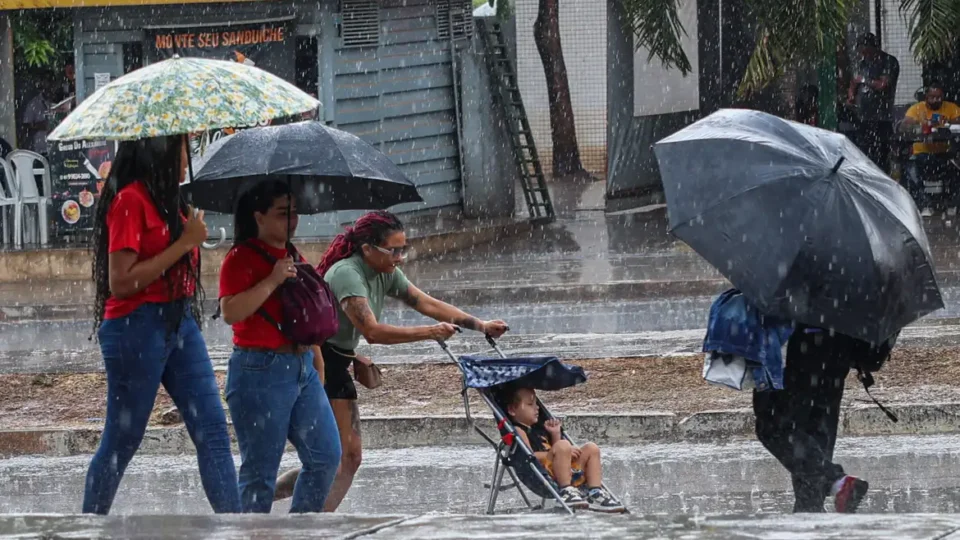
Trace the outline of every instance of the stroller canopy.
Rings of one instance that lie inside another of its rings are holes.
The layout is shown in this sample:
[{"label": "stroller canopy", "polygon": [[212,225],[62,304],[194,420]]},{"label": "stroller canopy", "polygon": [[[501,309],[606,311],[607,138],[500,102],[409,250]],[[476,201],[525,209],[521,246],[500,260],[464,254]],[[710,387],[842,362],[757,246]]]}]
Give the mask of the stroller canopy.
[{"label": "stroller canopy", "polygon": [[548,391],[566,388],[585,382],[587,378],[583,369],[578,366],[565,365],[557,357],[549,356],[538,357],[490,358],[464,356],[459,359],[467,388],[486,389],[509,383],[513,383],[519,386]]}]

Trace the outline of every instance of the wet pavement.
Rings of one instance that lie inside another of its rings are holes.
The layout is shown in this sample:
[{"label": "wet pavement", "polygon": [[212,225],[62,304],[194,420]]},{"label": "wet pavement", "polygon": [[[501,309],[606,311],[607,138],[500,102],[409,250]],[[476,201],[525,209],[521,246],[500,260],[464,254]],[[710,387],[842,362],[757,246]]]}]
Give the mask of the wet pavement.
[{"label": "wet pavement", "polygon": [[359,516],[334,514],[291,517],[287,516],[148,516],[100,518],[85,516],[9,516],[0,518],[0,534],[16,534],[16,538],[67,538],[212,540],[217,539],[280,539],[320,538],[325,539],[387,538],[399,540],[484,539],[509,537],[517,540],[568,539],[637,539],[732,540],[766,538],[800,539],[931,540],[953,539],[960,526],[960,518],[953,516],[914,515],[908,516],[763,516],[600,516],[587,514],[574,517],[541,514],[491,517],[436,515],[410,516]]},{"label": "wet pavement", "polygon": [[[700,281],[716,287],[721,275],[667,230],[666,213],[664,208],[607,214],[602,211],[603,182],[579,186],[552,186],[561,216],[553,225],[466,250],[415,261],[405,267],[406,272],[420,288],[439,297],[469,304],[471,298],[495,301],[561,301],[565,294],[569,301],[650,299],[665,296],[651,284],[676,284],[666,291],[668,296],[690,296],[680,284],[686,283],[694,295],[711,293],[695,286]],[[93,292],[89,282],[0,283],[0,311],[41,306],[88,306]],[[960,219],[936,216],[925,221],[941,286],[960,286]],[[205,278],[205,288],[213,299],[216,295],[216,277]],[[543,291],[552,287],[561,291],[544,296]],[[57,310],[50,310],[49,316],[55,316]]]},{"label": "wet pavement", "polygon": [[764,516],[606,516],[583,514],[573,517],[554,514],[534,514],[488,517],[439,514],[362,516],[337,514],[302,516],[160,516],[110,517],[29,515],[0,517],[0,535],[12,535],[16,538],[174,539],[178,540],[255,539],[259,540],[312,538],[331,539],[385,538],[399,540],[488,539],[509,537],[516,540],[631,539],[740,540],[763,538],[789,539],[846,540],[931,540],[956,539],[960,521],[957,516],[923,515],[878,516],[874,515]]},{"label": "wet pavement", "polygon": [[[471,312],[483,317],[504,317],[511,326],[511,331],[499,341],[503,349],[513,355],[550,354],[569,359],[615,358],[695,353],[701,348],[711,297],[700,297],[661,301],[511,306],[510,310],[495,306],[471,308]],[[88,321],[36,321],[15,323],[0,323],[0,373],[81,373],[102,371],[103,367],[98,344],[89,340],[92,324]],[[898,347],[960,346],[960,321],[957,317],[943,318],[931,316],[905,329],[898,342]],[[427,342],[373,347],[362,342],[358,350],[384,364],[444,362],[448,360],[435,342]],[[211,359],[216,369],[224,369],[232,349],[230,328],[215,321],[208,325],[204,333]],[[480,334],[466,331],[449,342],[456,355],[488,351],[488,347]],[[393,324],[431,324],[428,320],[410,310],[386,310],[383,321]],[[938,315],[949,316],[952,312],[940,311]]]},{"label": "wet pavement", "polygon": [[[653,443],[638,447],[604,447],[604,468],[609,488],[621,497],[635,514],[694,515],[706,514],[743,515],[787,513],[793,508],[788,476],[757,442],[740,441],[723,444]],[[473,514],[483,512],[487,493],[482,484],[489,481],[493,462],[493,449],[471,446],[367,451],[362,468],[341,511],[358,515],[444,513]],[[960,436],[905,436],[899,437],[843,438],[838,442],[837,459],[851,473],[870,480],[872,489],[861,507],[863,513],[960,513]],[[113,510],[117,514],[207,514],[211,511],[203,496],[194,455],[172,456],[137,455],[127,471]],[[70,513],[78,511],[89,455],[66,458],[12,458],[0,462],[0,513]],[[501,495],[500,510],[518,509],[523,503],[513,490]],[[289,510],[289,500],[274,505],[274,514]],[[284,468],[297,463],[294,454],[286,455]]]},{"label": "wet pavement", "polygon": [[[554,190],[559,208],[564,209],[558,223],[520,236],[407,265],[407,274],[423,289],[482,318],[503,318],[511,324],[512,333],[505,343],[515,352],[555,353],[572,358],[590,358],[660,354],[695,350],[697,338],[675,337],[676,332],[692,332],[704,327],[712,296],[727,287],[716,271],[667,232],[664,209],[608,215],[596,210],[602,203],[602,182],[573,189]],[[0,353],[0,373],[48,371],[96,371],[102,369],[97,346],[89,340],[91,331],[89,283],[0,284]],[[960,237],[956,223],[937,216],[927,223],[947,308],[926,317],[917,326],[960,322]],[[416,362],[440,360],[434,343],[425,343],[400,346],[364,348],[383,362]],[[221,366],[231,350],[231,331],[220,321],[210,321],[204,333],[214,362]],[[395,324],[432,323],[409,308],[390,303],[383,321]],[[952,330],[943,326],[938,332],[916,329],[924,344],[955,343]],[[474,336],[457,336],[458,350],[476,350],[483,342]],[[211,297],[215,297],[215,279],[206,285]],[[213,299],[207,304],[207,313],[213,313]]]}]

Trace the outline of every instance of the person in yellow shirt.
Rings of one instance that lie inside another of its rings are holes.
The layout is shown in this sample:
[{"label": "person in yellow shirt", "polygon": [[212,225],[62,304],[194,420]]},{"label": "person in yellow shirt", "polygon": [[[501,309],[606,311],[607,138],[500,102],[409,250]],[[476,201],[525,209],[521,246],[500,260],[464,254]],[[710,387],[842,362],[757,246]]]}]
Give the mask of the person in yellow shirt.
[{"label": "person in yellow shirt", "polygon": [[[901,126],[902,131],[928,133],[930,129],[942,127],[949,123],[957,123],[960,119],[960,105],[943,100],[944,92],[941,83],[932,83],[926,87],[924,100],[908,108]],[[926,217],[932,215],[932,211],[927,207],[928,202],[922,178],[925,172],[936,169],[941,160],[940,158],[949,151],[949,142],[918,142],[913,145],[913,154],[907,166],[908,188],[916,203]]]}]

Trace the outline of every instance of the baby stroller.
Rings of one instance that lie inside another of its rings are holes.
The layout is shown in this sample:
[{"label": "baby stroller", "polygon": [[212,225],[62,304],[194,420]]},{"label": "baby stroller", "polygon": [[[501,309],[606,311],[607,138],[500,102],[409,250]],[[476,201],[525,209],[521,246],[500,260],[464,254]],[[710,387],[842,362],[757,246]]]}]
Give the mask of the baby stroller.
[{"label": "baby stroller", "polygon": [[[499,493],[516,488],[529,510],[544,510],[549,499],[570,514],[575,513],[561,498],[559,487],[523,440],[507,414],[507,404],[502,402],[502,390],[506,384],[548,391],[562,389],[586,382],[586,376],[581,367],[564,365],[558,358],[550,356],[507,358],[492,337],[486,339],[499,357],[489,358],[470,356],[454,357],[446,343],[440,342],[442,349],[459,368],[463,376],[462,394],[466,418],[475,431],[494,448],[496,454],[492,482],[484,486],[490,489],[486,513],[494,514]],[[469,388],[475,389],[492,412],[499,431],[499,439],[492,438],[476,423],[471,414]],[[538,396],[539,417],[538,424],[554,418]],[[539,504],[532,503],[523,487],[541,499]],[[504,473],[510,474],[511,484],[503,485]],[[564,430],[561,435],[571,443],[575,444]]]}]

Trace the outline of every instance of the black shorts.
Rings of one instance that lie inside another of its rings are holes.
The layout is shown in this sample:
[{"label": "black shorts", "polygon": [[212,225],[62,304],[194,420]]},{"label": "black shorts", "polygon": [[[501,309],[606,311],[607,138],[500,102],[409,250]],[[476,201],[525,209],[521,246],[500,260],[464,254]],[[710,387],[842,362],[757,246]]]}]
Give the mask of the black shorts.
[{"label": "black shorts", "polygon": [[350,368],[356,356],[354,352],[341,349],[324,342],[321,348],[324,361],[325,381],[324,389],[329,399],[357,400],[358,396],[356,387],[351,374]]}]

